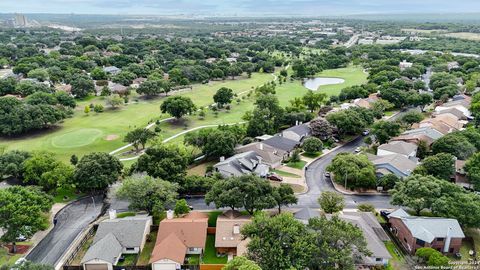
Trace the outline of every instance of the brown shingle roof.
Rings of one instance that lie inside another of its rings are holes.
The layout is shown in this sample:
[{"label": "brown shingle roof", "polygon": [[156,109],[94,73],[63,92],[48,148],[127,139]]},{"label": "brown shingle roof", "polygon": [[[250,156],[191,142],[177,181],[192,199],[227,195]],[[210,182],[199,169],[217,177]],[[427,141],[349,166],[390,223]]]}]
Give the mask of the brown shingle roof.
[{"label": "brown shingle roof", "polygon": [[[184,217],[171,219],[165,219],[160,222],[159,230],[154,250],[153,250],[150,262],[154,262],[163,258],[167,258],[183,264],[183,260],[177,261],[175,260],[183,257],[184,259],[186,249],[192,247],[201,248],[205,247],[208,223],[208,215],[194,210]],[[175,246],[180,248],[172,248]],[[185,248],[181,247],[183,245]]]},{"label": "brown shingle roof", "polygon": [[233,211],[229,210],[222,215],[218,217],[217,222],[216,228],[215,247],[237,247],[242,241],[243,236],[239,233],[234,232],[234,227],[239,225],[239,229],[244,225],[251,222],[251,217],[247,215],[242,215],[237,211]]}]

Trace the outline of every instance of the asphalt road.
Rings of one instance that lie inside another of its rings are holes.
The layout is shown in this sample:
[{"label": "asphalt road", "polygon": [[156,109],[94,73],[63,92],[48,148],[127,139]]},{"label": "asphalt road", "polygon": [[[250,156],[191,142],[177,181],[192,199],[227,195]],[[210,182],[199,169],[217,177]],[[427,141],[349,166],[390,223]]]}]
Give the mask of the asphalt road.
[{"label": "asphalt road", "polygon": [[94,197],[95,203],[93,201],[93,197],[88,197],[79,201],[77,201],[63,208],[57,215],[57,223],[55,226],[47,235],[28,255],[25,259],[32,261],[42,263],[55,265],[60,258],[65,253],[76,237],[80,234],[82,230],[86,229],[90,223],[96,219],[100,213],[103,205],[103,196]]}]

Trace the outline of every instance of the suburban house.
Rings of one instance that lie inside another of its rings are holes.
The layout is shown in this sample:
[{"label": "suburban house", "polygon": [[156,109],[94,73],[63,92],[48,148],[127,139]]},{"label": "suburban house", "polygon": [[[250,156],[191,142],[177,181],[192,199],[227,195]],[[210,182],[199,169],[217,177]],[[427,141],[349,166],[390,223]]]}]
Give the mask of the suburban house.
[{"label": "suburban house", "polygon": [[352,103],[357,106],[360,107],[368,109],[371,109],[373,105],[373,103],[379,100],[378,95],[377,93],[372,93],[374,94],[370,94],[367,98],[358,98],[354,100],[353,101]]},{"label": "suburban house", "polygon": [[121,69],[118,68],[114,66],[107,66],[109,67],[104,67],[103,70],[104,72],[109,74],[116,75],[121,72]]},{"label": "suburban house", "polygon": [[424,141],[429,145],[430,145],[435,141],[440,138],[444,136],[444,134],[432,127],[421,127],[423,128],[418,128],[406,131],[400,135],[391,139],[394,141],[403,141],[417,144],[417,146],[420,141]]},{"label": "suburban house", "polygon": [[459,252],[463,239],[465,236],[457,220],[455,219],[431,217],[423,217],[411,216],[402,209],[399,209],[388,215],[388,217],[392,233],[396,236],[408,252],[414,255],[418,248],[426,247],[430,247],[444,253],[454,254]]},{"label": "suburban house", "polygon": [[404,61],[400,62],[399,67],[401,71],[406,70],[404,69],[410,68],[414,65],[412,64],[414,63],[408,62],[406,60],[402,60]]},{"label": "suburban house", "polygon": [[401,154],[394,154],[382,156],[367,154],[368,159],[374,164],[376,171],[377,176],[380,177],[389,174],[393,174],[401,178],[409,176],[413,171],[417,165],[418,161],[416,158],[408,158]]},{"label": "suburban house", "polygon": [[112,270],[114,265],[116,265],[120,259],[122,254],[139,254],[144,246],[152,224],[152,218],[149,216],[135,216],[118,219],[111,219],[102,221],[99,225],[92,244],[81,261],[84,270]]},{"label": "suburban house", "polygon": [[215,244],[217,254],[226,254],[230,260],[235,256],[241,256],[246,252],[246,248],[248,241],[247,239],[244,240],[240,232],[241,228],[247,223],[251,222],[251,216],[247,215],[242,215],[239,211],[228,210],[218,217],[216,225]]},{"label": "suburban house", "polygon": [[462,96],[455,96],[458,98],[453,99],[453,100],[436,107],[434,112],[441,112],[445,110],[455,109],[461,111],[464,116],[468,119],[472,116],[470,110],[469,112],[470,104],[471,102],[470,97]]},{"label": "suburban house", "polygon": [[434,117],[440,115],[450,115],[455,117],[460,120],[467,120],[467,118],[462,111],[455,108],[448,108],[443,110],[435,112],[433,115]]},{"label": "suburban house", "polygon": [[255,174],[263,177],[267,175],[269,171],[269,166],[263,163],[262,157],[253,151],[247,151],[249,152],[240,153],[233,156],[227,159],[223,160],[216,164],[214,166],[215,171],[221,174],[222,176],[227,177],[241,176],[245,174]]},{"label": "suburban house", "polygon": [[298,124],[282,131],[281,136],[288,139],[298,142],[301,142],[303,139],[311,134],[311,131],[310,127],[308,123],[303,123],[305,124]]},{"label": "suburban house", "polygon": [[263,143],[270,146],[284,151],[288,153],[289,157],[294,150],[300,143],[299,141],[293,140],[285,137],[279,136],[275,136],[263,141]]},{"label": "suburban house", "polygon": [[441,114],[436,116],[433,118],[429,118],[424,120],[419,123],[416,123],[411,126],[415,128],[431,127],[439,131],[445,135],[446,134],[463,129],[463,128],[466,123],[467,122],[461,121],[457,117],[450,114]]},{"label": "suburban house", "polygon": [[377,155],[380,156],[386,156],[396,154],[402,155],[406,157],[407,158],[415,158],[417,153],[418,146],[415,144],[402,141],[392,141],[388,143],[380,145],[377,150]]},{"label": "suburban house", "polygon": [[289,153],[281,149],[275,148],[262,142],[255,142],[243,146],[237,147],[236,150],[239,153],[243,153],[252,151],[262,158],[262,162],[267,165],[273,168],[279,167],[283,161],[289,157]]},{"label": "suburban house", "polygon": [[187,255],[201,255],[205,247],[207,235],[208,221],[208,215],[200,212],[194,211],[181,218],[173,218],[173,211],[167,211],[167,218],[160,222],[156,243],[151,255],[150,262],[152,265],[152,270],[173,270],[180,269],[184,263]]},{"label": "suburban house", "polygon": [[367,243],[367,248],[372,254],[369,256],[365,256],[358,254],[354,254],[356,260],[356,264],[367,266],[382,265],[387,265],[389,261],[392,257],[383,243],[390,240],[373,213],[369,212],[344,212],[338,216],[343,220],[352,223],[362,230],[365,239]]},{"label": "suburban house", "polygon": [[466,172],[464,168],[466,161],[457,159],[456,161],[455,159],[455,171],[454,180],[456,184],[467,188],[471,187],[471,185],[466,176]]}]

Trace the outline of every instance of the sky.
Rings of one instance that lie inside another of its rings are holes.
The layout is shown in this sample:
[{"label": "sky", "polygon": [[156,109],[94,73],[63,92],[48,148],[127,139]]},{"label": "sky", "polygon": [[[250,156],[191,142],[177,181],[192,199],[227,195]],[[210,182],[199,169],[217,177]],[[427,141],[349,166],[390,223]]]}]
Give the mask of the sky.
[{"label": "sky", "polygon": [[313,15],[318,16],[364,14],[382,14],[391,13],[395,14],[412,13],[467,13],[480,12],[480,0],[354,0],[0,0],[0,13],[66,13],[89,14],[117,14],[134,15],[138,14],[157,15],[182,14],[223,15],[259,15],[263,14],[280,15]]}]

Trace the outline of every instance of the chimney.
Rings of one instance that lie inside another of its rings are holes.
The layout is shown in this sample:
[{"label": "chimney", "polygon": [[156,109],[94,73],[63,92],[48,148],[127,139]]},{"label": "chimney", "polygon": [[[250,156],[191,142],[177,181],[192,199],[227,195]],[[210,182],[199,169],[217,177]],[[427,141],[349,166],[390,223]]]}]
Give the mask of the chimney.
[{"label": "chimney", "polygon": [[116,219],[117,215],[117,214],[116,210],[112,209],[110,209],[109,212],[109,219],[114,220],[112,219]]},{"label": "chimney", "polygon": [[448,253],[449,251],[450,244],[451,242],[451,237],[452,239],[451,234],[452,229],[450,226],[447,231],[447,234],[445,240],[443,251],[444,253]]},{"label": "chimney", "polygon": [[172,220],[174,216],[174,211],[172,210],[168,210],[167,213],[167,218],[168,220]]},{"label": "chimney", "polygon": [[299,125],[299,121],[297,119],[295,125],[295,126]]},{"label": "chimney", "polygon": [[220,162],[221,162],[225,161],[225,157],[223,156],[220,157]]},{"label": "chimney", "polygon": [[260,150],[264,150],[264,148],[263,143],[259,143],[259,148]]}]

